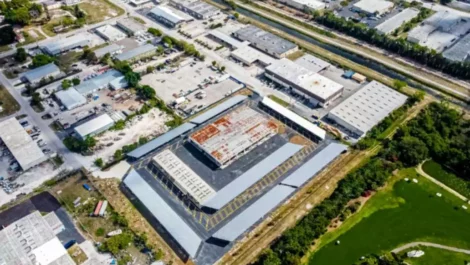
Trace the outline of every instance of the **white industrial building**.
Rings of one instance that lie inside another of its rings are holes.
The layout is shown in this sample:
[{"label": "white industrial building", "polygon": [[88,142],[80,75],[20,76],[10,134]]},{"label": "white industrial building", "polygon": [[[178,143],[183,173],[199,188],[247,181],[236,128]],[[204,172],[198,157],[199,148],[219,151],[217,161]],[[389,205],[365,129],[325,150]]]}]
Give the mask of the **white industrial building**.
[{"label": "white industrial building", "polygon": [[203,1],[197,0],[170,0],[169,3],[176,8],[185,12],[198,19],[207,19],[212,17],[216,15],[220,10],[214,6],[207,3]]},{"label": "white industrial building", "polygon": [[355,11],[358,12],[363,13],[369,16],[379,16],[384,14],[390,11],[394,7],[394,3],[389,1],[381,0],[360,0],[360,1],[354,4],[352,8],[354,12]]},{"label": "white industrial building", "polygon": [[115,27],[111,25],[104,25],[95,29],[96,33],[105,40],[111,42],[115,42],[123,39],[127,37],[127,35],[126,34]]},{"label": "white industrial building", "polygon": [[296,9],[308,12],[311,11],[323,9],[327,6],[324,2],[316,0],[278,0],[278,2],[285,4]]},{"label": "white industrial building", "polygon": [[57,237],[54,229],[46,219],[52,212],[43,217],[39,211],[34,212],[12,223],[0,231],[0,264],[29,265],[75,265],[75,263],[69,255],[63,245]]},{"label": "white industrial building", "polygon": [[140,46],[122,53],[115,56],[115,60],[116,59],[120,61],[127,61],[131,62],[142,58],[149,57],[155,54],[156,52],[156,48],[154,45],[150,44],[147,44]]},{"label": "white industrial building", "polygon": [[111,44],[102,48],[100,48],[94,51],[95,55],[98,59],[101,58],[108,53],[112,56],[117,54],[121,53],[123,49],[120,45],[114,43],[112,44]]},{"label": "white industrial building", "polygon": [[77,138],[84,140],[88,137],[92,137],[107,130],[112,127],[115,123],[115,122],[109,115],[105,113],[90,120],[74,128],[74,131],[77,136]]},{"label": "white industrial building", "polygon": [[220,42],[226,46],[227,46],[232,50],[245,46],[249,44],[249,42],[242,42],[222,32],[217,29],[213,29],[215,30],[210,31],[206,36],[217,41],[218,42]]},{"label": "white industrial building", "polygon": [[288,59],[284,58],[277,61],[265,69],[265,76],[280,85],[291,90],[291,91],[308,99],[309,99],[311,104],[326,107],[333,101],[341,96],[343,91],[343,86],[319,74],[309,70],[306,68]]},{"label": "white industrial building", "polygon": [[[85,81],[78,85],[74,87],[79,93],[85,96],[89,95],[99,90],[107,88],[117,89],[124,88],[128,86],[128,82],[123,82],[123,75],[118,71],[113,69],[104,73],[86,81]],[[113,86],[109,85],[113,82]],[[118,87],[119,84],[122,87]]]},{"label": "white industrial building", "polygon": [[448,59],[455,62],[462,62],[469,61],[470,59],[470,34],[467,34],[466,36],[461,39],[451,47],[444,52],[443,56]]},{"label": "white industrial building", "polygon": [[23,127],[16,118],[10,118],[0,123],[0,138],[3,143],[6,147],[11,153],[21,168],[25,171],[47,160],[48,158],[42,151],[38,146],[36,142],[32,140],[31,136],[27,133]]},{"label": "white industrial building", "polygon": [[391,88],[375,81],[372,82],[364,86],[351,96],[330,111],[328,115],[328,118],[334,121],[354,134],[361,136],[365,134],[376,125],[396,109],[403,105],[406,101],[407,97]]},{"label": "white industrial building", "polygon": [[138,36],[144,34],[146,31],[145,27],[134,19],[132,18],[123,18],[125,19],[118,20],[116,24],[117,26],[121,28],[130,35],[133,36]]},{"label": "white industrial building", "polygon": [[270,65],[276,61],[277,60],[247,45],[244,45],[231,52],[230,56],[241,62],[245,65],[250,66],[254,64],[259,64],[263,66],[267,66]]},{"label": "white industrial building", "polygon": [[84,39],[82,35],[74,35],[68,38],[54,39],[55,40],[39,46],[42,50],[50,55],[57,55],[64,52],[77,48],[83,48],[83,47],[91,44],[91,40],[85,38]]},{"label": "white industrial building", "polygon": [[436,51],[441,52],[448,48],[458,41],[462,37],[470,31],[470,18],[461,16],[456,11],[439,11],[427,19],[408,33],[407,40],[411,42],[420,44]]},{"label": "white industrial building", "polygon": [[182,192],[190,197],[195,204],[199,206],[216,193],[201,177],[190,168],[170,150],[166,149],[153,157],[153,165],[164,170],[172,181],[178,188]]},{"label": "white industrial building", "polygon": [[70,88],[66,90],[62,90],[55,93],[55,96],[67,110],[71,110],[78,107],[86,104],[87,103],[87,99],[75,89],[74,88]]},{"label": "white industrial building", "polygon": [[313,72],[317,73],[322,71],[330,67],[331,65],[330,63],[310,54],[307,53],[302,56],[294,61],[297,64]]},{"label": "white industrial building", "polygon": [[50,77],[54,78],[61,74],[61,72],[59,68],[53,63],[49,63],[49,64],[38,67],[34,69],[30,70],[23,75],[23,78],[31,84],[38,84],[43,79],[47,80],[48,82]]},{"label": "white industrial building", "polygon": [[248,41],[252,47],[253,47],[276,58],[283,58],[297,51],[298,51],[298,46],[295,44],[278,36],[252,25],[250,25],[237,31],[232,33],[234,37],[243,41]]},{"label": "white industrial building", "polygon": [[154,8],[149,12],[149,15],[158,21],[171,28],[173,28],[186,22],[190,21],[191,19],[187,17],[187,16],[168,6],[158,6]]},{"label": "white industrial building", "polygon": [[410,21],[414,18],[419,15],[419,10],[418,10],[414,8],[406,8],[406,9],[388,19],[382,23],[376,26],[375,28],[378,32],[386,35],[391,33],[402,26],[404,24]]}]

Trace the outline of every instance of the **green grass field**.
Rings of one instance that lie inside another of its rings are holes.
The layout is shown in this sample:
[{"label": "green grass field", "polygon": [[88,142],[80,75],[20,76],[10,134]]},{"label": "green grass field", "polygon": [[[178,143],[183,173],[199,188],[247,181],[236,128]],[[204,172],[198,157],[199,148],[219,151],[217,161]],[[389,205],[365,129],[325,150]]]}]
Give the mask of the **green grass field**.
[{"label": "green grass field", "polygon": [[[399,178],[395,184],[386,188],[375,195],[368,201],[360,212],[346,220],[340,228],[322,237],[318,250],[310,258],[308,263],[312,265],[349,265],[359,260],[361,256],[373,253],[379,254],[385,251],[389,251],[403,244],[416,241],[427,241],[470,250],[470,228],[468,224],[470,220],[470,211],[461,208],[464,202],[444,190],[423,177],[419,177],[413,168],[400,171]],[[407,182],[401,179],[405,177],[418,179],[419,183]],[[444,195],[440,198],[434,195],[438,192]],[[340,241],[340,245],[335,244],[336,239]]]},{"label": "green grass field", "polygon": [[422,250],[426,253],[422,257],[416,258],[406,258],[404,261],[411,265],[445,265],[443,264],[450,265],[466,265],[470,260],[470,255],[450,251],[431,247],[420,246],[420,247],[411,248],[401,253],[405,253],[412,250]]},{"label": "green grass field", "polygon": [[269,98],[279,104],[285,107],[288,107],[290,104],[282,99],[274,95],[268,95],[268,99]]},{"label": "green grass field", "polygon": [[470,199],[470,181],[467,181],[447,171],[439,164],[431,160],[429,160],[424,163],[422,167],[423,171],[437,180],[466,197]]}]

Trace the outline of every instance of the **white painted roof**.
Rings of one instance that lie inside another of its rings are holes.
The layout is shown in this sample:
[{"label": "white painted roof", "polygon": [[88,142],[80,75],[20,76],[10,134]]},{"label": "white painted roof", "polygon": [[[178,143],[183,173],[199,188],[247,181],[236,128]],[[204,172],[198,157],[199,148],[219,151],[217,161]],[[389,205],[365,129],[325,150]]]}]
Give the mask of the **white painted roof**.
[{"label": "white painted roof", "polygon": [[63,255],[67,255],[67,251],[57,237],[56,237],[51,240],[41,246],[40,246],[32,251],[36,258],[37,264],[43,265],[47,265],[53,262],[58,259]]},{"label": "white painted roof", "polygon": [[393,31],[401,26],[415,17],[419,14],[419,10],[418,10],[414,8],[407,8],[375,27],[378,31],[384,34],[389,34],[393,32]]},{"label": "white painted roof", "polygon": [[393,7],[395,3],[391,2],[382,0],[361,0],[353,5],[354,7],[371,14],[377,12],[381,13],[382,11]]},{"label": "white painted roof", "polygon": [[312,133],[321,139],[325,139],[326,135],[326,133],[324,130],[305,119],[297,114],[275,102],[269,98],[268,97],[264,97],[262,101],[262,104],[272,109],[281,115],[300,126],[308,131]]},{"label": "white painted roof", "polygon": [[83,138],[90,134],[94,133],[102,128],[114,123],[114,121],[109,115],[105,113],[97,117],[78,126],[74,129],[76,133],[77,133]]},{"label": "white painted roof", "polygon": [[73,109],[79,106],[83,105],[87,103],[87,99],[75,89],[73,88],[69,88],[71,89],[63,90],[59,91],[55,93],[55,95],[65,107],[69,110]]}]

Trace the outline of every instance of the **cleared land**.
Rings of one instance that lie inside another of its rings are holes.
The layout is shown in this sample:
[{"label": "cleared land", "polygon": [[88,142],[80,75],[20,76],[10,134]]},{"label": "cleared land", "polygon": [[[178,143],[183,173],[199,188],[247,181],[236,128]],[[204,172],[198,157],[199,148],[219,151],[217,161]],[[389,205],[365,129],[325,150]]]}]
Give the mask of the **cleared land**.
[{"label": "cleared land", "polygon": [[422,166],[423,171],[432,177],[441,182],[450,188],[456,191],[465,197],[470,198],[470,181],[467,181],[453,174],[445,169],[439,164],[431,160],[427,160]]},{"label": "cleared land", "polygon": [[80,3],[79,6],[87,15],[86,20],[87,24],[92,24],[100,22],[124,14],[124,10],[107,0],[94,0],[92,1],[88,1]]},{"label": "cleared land", "polygon": [[411,248],[401,253],[405,253],[412,250],[421,250],[425,252],[424,256],[417,258],[408,258],[404,260],[411,265],[436,265],[449,264],[462,265],[467,264],[470,260],[470,255],[465,254],[431,247],[427,247],[419,246],[421,247]]},{"label": "cleared land", "polygon": [[0,117],[5,117],[10,115],[20,110],[20,106],[18,103],[4,87],[0,85],[0,107],[4,109],[2,110],[4,111],[0,112]]},{"label": "cleared land", "polygon": [[[470,217],[469,211],[461,208],[463,202],[457,198],[425,178],[418,175],[414,169],[406,169],[399,172],[390,184],[370,199],[359,213],[349,218],[337,229],[323,236],[318,251],[311,256],[308,263],[318,265],[328,264],[343,265],[348,265],[358,261],[360,257],[372,253],[381,253],[410,242],[419,241],[431,242],[470,250],[470,229],[467,224]],[[403,178],[417,179],[419,183],[407,182]],[[437,197],[435,193],[441,193],[443,197]],[[339,245],[334,244],[337,240],[341,241]]]}]

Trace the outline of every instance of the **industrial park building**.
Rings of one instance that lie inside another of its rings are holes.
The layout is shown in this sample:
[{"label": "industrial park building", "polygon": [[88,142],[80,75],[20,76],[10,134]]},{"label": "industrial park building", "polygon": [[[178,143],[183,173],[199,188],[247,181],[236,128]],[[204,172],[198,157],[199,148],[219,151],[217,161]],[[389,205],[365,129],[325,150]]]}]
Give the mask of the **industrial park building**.
[{"label": "industrial park building", "polygon": [[409,22],[419,14],[419,10],[418,10],[414,8],[407,8],[383,22],[375,27],[375,28],[379,33],[384,34],[386,35],[391,33],[402,26],[405,23]]},{"label": "industrial park building", "polygon": [[329,106],[331,102],[338,98],[342,95],[344,89],[342,85],[335,82],[296,63],[288,59],[284,58],[265,68],[265,76],[280,85],[291,90],[295,93],[309,99],[311,104],[325,107]]},{"label": "industrial park building", "polygon": [[433,15],[418,26],[413,29],[408,33],[407,40],[411,42],[420,44],[436,51],[441,52],[448,48],[458,41],[459,39],[470,31],[470,18],[459,15],[456,11],[439,11]]},{"label": "industrial park building", "polygon": [[84,140],[88,137],[92,137],[105,131],[112,127],[115,123],[115,122],[109,115],[105,113],[90,120],[74,128],[74,131],[79,139]]},{"label": "industrial park building", "polygon": [[112,44],[111,44],[102,48],[100,48],[94,51],[96,57],[99,59],[106,55],[108,53],[112,56],[116,54],[121,53],[123,48],[119,45],[114,43]]},{"label": "industrial park building", "polygon": [[353,5],[352,10],[358,12],[363,13],[369,16],[379,16],[384,14],[390,11],[394,7],[394,3],[389,1],[381,0],[361,0]]},{"label": "industrial park building", "polygon": [[120,61],[127,61],[132,62],[143,58],[153,56],[156,52],[156,48],[154,45],[150,44],[146,44],[138,47],[128,51],[115,56],[116,59]]},{"label": "industrial park building", "polygon": [[83,36],[77,35],[75,35],[70,37],[54,40],[40,46],[42,50],[50,55],[57,55],[64,52],[77,48],[83,48],[83,47],[91,44],[91,40],[87,39],[84,39]]},{"label": "industrial park building", "polygon": [[55,96],[67,110],[71,110],[83,105],[87,104],[87,99],[75,89],[73,88],[69,88],[71,89],[63,90],[59,91],[54,94]]},{"label": "industrial park building", "polygon": [[104,25],[95,29],[96,33],[105,40],[111,42],[113,42],[121,40],[127,37],[125,33],[123,32],[122,32],[113,26],[111,25]]},{"label": "industrial park building", "polygon": [[13,156],[18,163],[21,168],[25,171],[47,160],[47,157],[38,146],[36,142],[32,140],[31,136],[30,136],[16,118],[10,118],[0,123],[0,139]]},{"label": "industrial park building", "polygon": [[279,37],[269,32],[263,30],[255,26],[251,25],[236,31],[233,34],[233,36],[241,40],[250,42],[250,45],[276,58],[283,58],[297,51],[298,51],[298,46],[295,44],[289,41]]},{"label": "industrial park building", "polygon": [[407,97],[391,88],[384,85],[376,81],[372,81],[334,108],[329,112],[328,117],[329,118],[356,135],[361,136],[365,134],[393,111],[403,105],[406,101]]},{"label": "industrial park building", "polygon": [[323,9],[326,7],[326,4],[320,1],[316,0],[278,0],[278,2],[285,4],[296,9],[308,12],[311,11]]},{"label": "industrial park building", "polygon": [[49,78],[52,77],[54,78],[61,74],[61,72],[59,68],[53,63],[49,63],[49,64],[41,66],[37,68],[30,70],[23,75],[23,78],[31,84],[36,84],[40,83],[40,81],[44,79],[48,81]]},{"label": "industrial park building", "polygon": [[74,265],[76,264],[67,252],[63,244],[56,235],[56,226],[64,227],[54,212],[50,212],[43,217],[39,211],[35,211],[8,225],[0,231],[0,264],[31,265],[43,264],[46,265]]},{"label": "industrial park building", "polygon": [[310,54],[307,53],[302,56],[294,61],[297,64],[313,72],[317,73],[322,71],[330,67],[331,65],[330,63]]},{"label": "industrial park building", "polygon": [[216,15],[219,11],[219,9],[209,4],[199,0],[170,0],[169,3],[176,8],[185,12],[198,19],[207,19],[212,17]]},{"label": "industrial park building", "polygon": [[468,34],[465,36],[452,46],[443,53],[443,56],[448,59],[455,62],[461,62],[470,61],[470,34]]},{"label": "industrial park building", "polygon": [[146,32],[145,27],[134,19],[132,18],[123,18],[125,19],[118,20],[116,24],[119,27],[129,34],[131,36],[138,36],[143,34]]},{"label": "industrial park building", "polygon": [[[122,82],[124,80],[124,76],[118,71],[113,69],[104,73],[86,81],[85,81],[78,85],[74,87],[79,93],[85,96],[92,94],[99,90],[107,88],[111,88],[115,90],[122,88],[126,88],[129,84],[126,82]],[[114,87],[111,86],[111,83],[114,84]],[[120,85],[120,87],[116,86]]]},{"label": "industrial park building", "polygon": [[255,147],[261,144],[277,133],[278,126],[274,122],[269,120],[260,113],[248,107],[244,106],[234,110],[198,131],[192,134],[189,139],[195,146],[199,149],[213,162],[219,167],[222,168],[227,166],[241,156],[248,152]]},{"label": "industrial park building", "polygon": [[187,17],[181,14],[178,14],[177,10],[175,10],[168,6],[159,6],[154,8],[149,12],[149,16],[153,17],[155,19],[165,25],[171,28],[173,28],[186,22],[191,21]]}]

